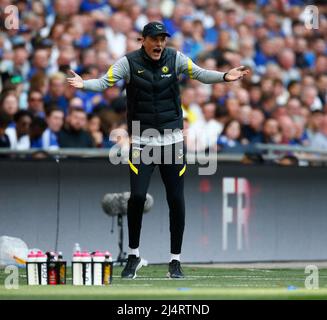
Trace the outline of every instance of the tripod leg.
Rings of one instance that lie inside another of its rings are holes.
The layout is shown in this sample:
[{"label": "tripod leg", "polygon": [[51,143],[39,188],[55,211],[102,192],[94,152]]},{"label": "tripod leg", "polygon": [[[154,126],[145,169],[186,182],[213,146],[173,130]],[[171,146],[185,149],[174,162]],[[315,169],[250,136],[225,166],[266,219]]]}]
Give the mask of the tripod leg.
[{"label": "tripod leg", "polygon": [[123,217],[120,213],[118,216],[117,224],[118,222],[119,234],[119,240],[118,244],[119,248],[119,252],[118,256],[117,261],[122,266],[125,261],[125,258],[126,254],[123,250]]}]

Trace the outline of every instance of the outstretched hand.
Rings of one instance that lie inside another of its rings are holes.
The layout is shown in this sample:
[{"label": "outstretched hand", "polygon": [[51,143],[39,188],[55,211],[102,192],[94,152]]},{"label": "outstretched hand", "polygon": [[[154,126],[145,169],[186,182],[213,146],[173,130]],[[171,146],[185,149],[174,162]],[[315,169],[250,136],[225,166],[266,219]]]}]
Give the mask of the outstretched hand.
[{"label": "outstretched hand", "polygon": [[70,73],[74,76],[70,78],[67,78],[67,82],[72,86],[76,88],[83,88],[83,79],[77,74],[72,70],[70,70]]},{"label": "outstretched hand", "polygon": [[239,66],[241,67],[234,68],[228,71],[226,75],[225,76],[225,80],[229,82],[230,81],[235,81],[241,79],[245,76],[249,74],[250,73],[250,69],[249,68],[244,66]]}]

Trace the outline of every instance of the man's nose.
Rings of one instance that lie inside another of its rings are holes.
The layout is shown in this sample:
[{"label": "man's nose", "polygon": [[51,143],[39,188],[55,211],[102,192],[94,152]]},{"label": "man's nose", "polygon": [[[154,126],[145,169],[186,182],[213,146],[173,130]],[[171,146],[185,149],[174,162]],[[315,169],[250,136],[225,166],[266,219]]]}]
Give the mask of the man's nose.
[{"label": "man's nose", "polygon": [[160,39],[157,39],[156,43],[158,46],[162,46],[162,45],[164,41]]}]

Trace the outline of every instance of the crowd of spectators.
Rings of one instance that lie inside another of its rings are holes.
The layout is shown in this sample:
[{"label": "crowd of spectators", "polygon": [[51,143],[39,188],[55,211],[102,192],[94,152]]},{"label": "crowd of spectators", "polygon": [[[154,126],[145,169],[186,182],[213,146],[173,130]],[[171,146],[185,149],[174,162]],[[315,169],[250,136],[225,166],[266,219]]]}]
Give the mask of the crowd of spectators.
[{"label": "crowd of spectators", "polygon": [[[181,79],[181,93],[184,118],[184,133],[188,149],[192,151],[244,152],[252,149],[257,142],[265,143],[306,146],[327,149],[327,21],[322,0],[314,3],[319,10],[319,24],[318,29],[308,27],[305,6],[313,2],[301,0],[166,0],[162,1],[150,0],[41,0],[31,1],[25,0],[5,1],[1,2],[0,61],[0,147],[23,150],[31,148],[53,149],[60,148],[110,148],[115,142],[110,133],[115,129],[126,129],[126,104],[124,82],[119,82],[102,93],[79,90],[67,85],[66,79],[71,68],[85,79],[100,78],[118,58],[140,47],[139,36],[144,25],[150,21],[163,21],[172,37],[168,39],[168,45],[182,51],[201,67],[221,71],[242,65],[251,67],[251,75],[241,81],[208,85],[186,78]],[[19,13],[19,29],[7,29],[5,23],[9,13],[4,10],[10,4],[16,5]]]}]

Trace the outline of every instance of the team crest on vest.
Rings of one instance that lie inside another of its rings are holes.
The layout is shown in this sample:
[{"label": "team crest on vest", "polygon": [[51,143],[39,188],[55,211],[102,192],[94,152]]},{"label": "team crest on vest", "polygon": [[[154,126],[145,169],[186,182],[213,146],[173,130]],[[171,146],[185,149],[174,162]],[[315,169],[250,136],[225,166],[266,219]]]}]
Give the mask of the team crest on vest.
[{"label": "team crest on vest", "polygon": [[169,68],[167,66],[163,66],[162,68],[162,72],[165,73],[165,74],[169,72]]}]

